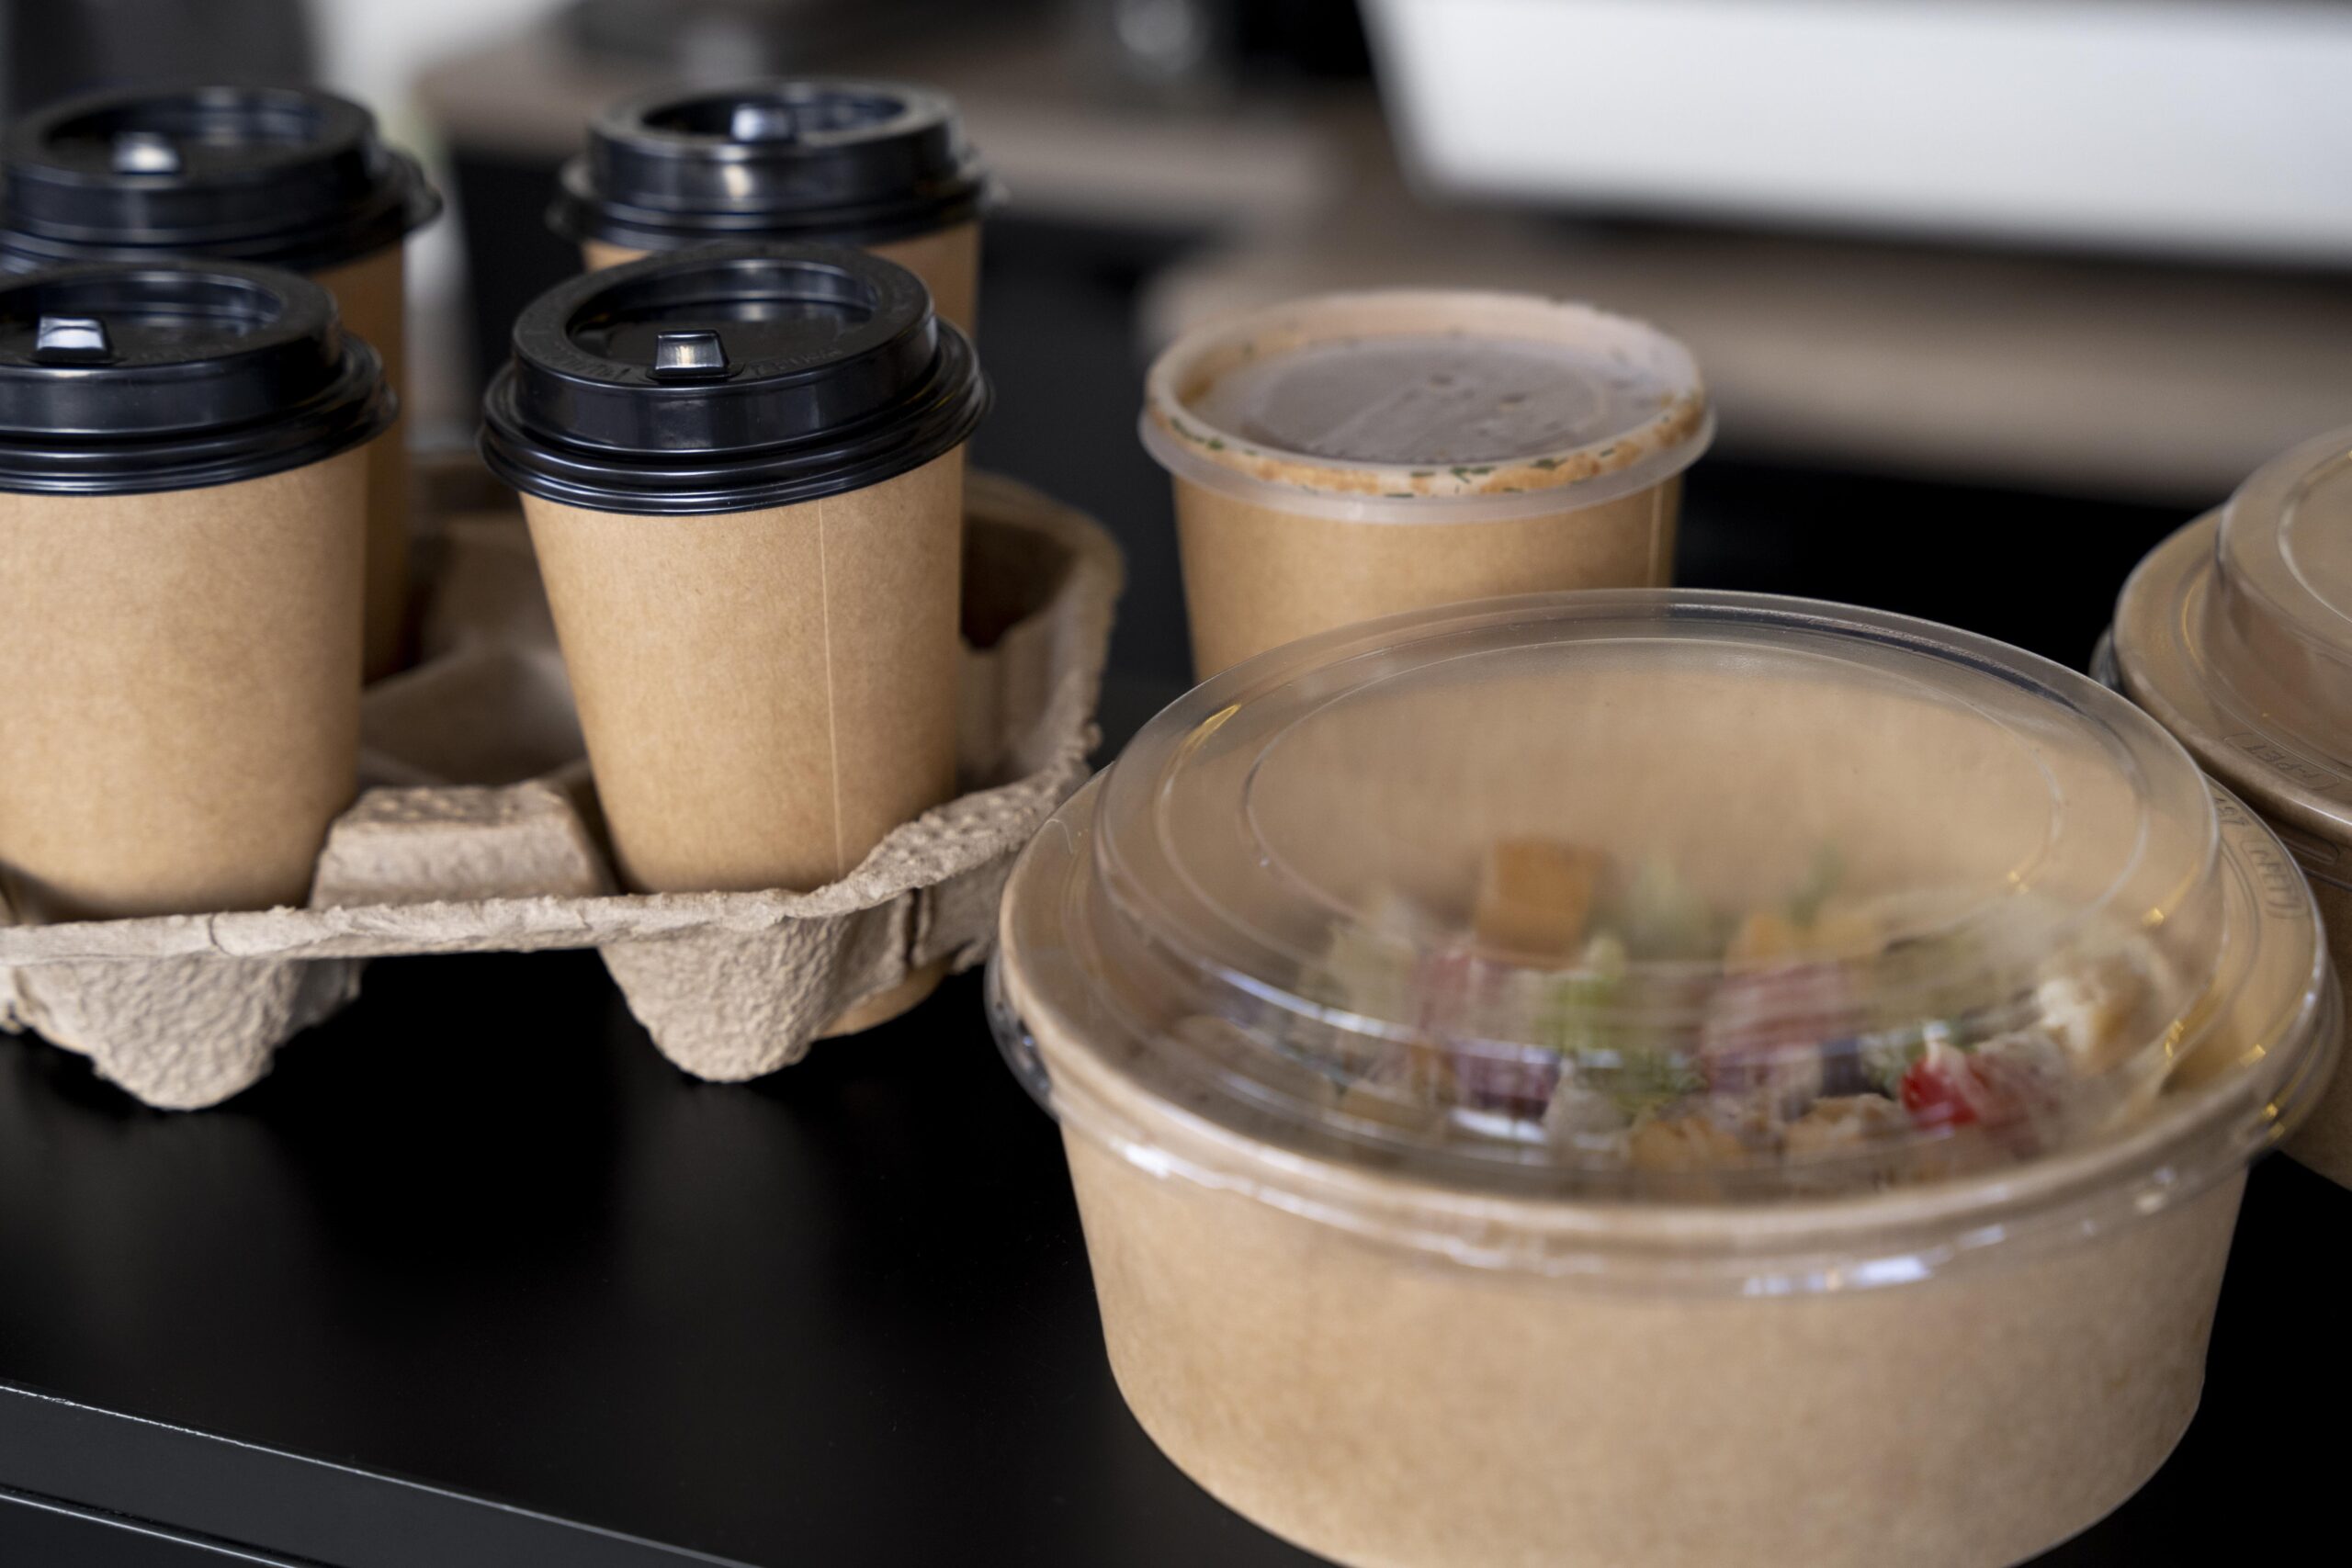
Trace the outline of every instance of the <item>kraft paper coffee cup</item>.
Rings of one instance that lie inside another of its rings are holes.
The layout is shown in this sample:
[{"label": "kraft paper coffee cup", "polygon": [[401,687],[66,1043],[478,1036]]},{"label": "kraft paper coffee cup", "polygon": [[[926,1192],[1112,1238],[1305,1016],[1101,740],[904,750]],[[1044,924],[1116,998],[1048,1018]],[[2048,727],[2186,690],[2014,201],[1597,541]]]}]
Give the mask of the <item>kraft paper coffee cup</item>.
[{"label": "kraft paper coffee cup", "polygon": [[1211,1495],[1306,1550],[1366,1568],[1574,1563],[1586,1568],[1974,1568],[2022,1561],[2093,1524],[2156,1471],[2192,1418],[2245,1166],[2303,1117],[2335,1062],[2340,1010],[2312,902],[2278,840],[2140,710],[2084,677],[1972,635],[1860,609],[1735,594],[1623,590],[1526,596],[1405,615],[1316,637],[1235,666],[1164,712],[1028,846],[1006,886],[989,1005],[1009,1059],[1061,1122],[1115,1381],[1146,1432]]},{"label": "kraft paper coffee cup", "polygon": [[[69,99],[24,118],[10,131],[0,202],[0,262],[17,271],[63,262],[205,256],[277,266],[308,275],[336,295],[345,330],[376,348],[396,397],[406,396],[403,240],[439,213],[440,200],[414,160],[381,142],[372,114],[357,104],[311,88],[212,86],[185,89],[112,91]],[[366,670],[370,679],[397,668],[404,655],[409,512],[406,451],[396,428],[369,458]]]},{"label": "kraft paper coffee cup", "polygon": [[[540,298],[516,322],[514,358],[487,393],[482,450],[490,468],[522,491],[622,879],[639,891],[813,889],[844,877],[888,831],[954,795],[963,446],[989,400],[967,340],[936,318],[913,275],[855,249],[813,245],[709,247],[584,276]],[[911,1006],[928,981],[895,999]]]},{"label": "kraft paper coffee cup", "polygon": [[937,314],[970,336],[975,329],[981,217],[993,197],[989,182],[967,141],[954,103],[941,93],[906,84],[868,80],[786,78],[695,91],[667,90],[626,100],[605,110],[590,124],[588,150],[565,166],[548,221],[558,233],[581,244],[586,266],[599,269],[653,254],[724,241],[817,242],[858,245],[910,269],[929,288]]},{"label": "kraft paper coffee cup", "polygon": [[46,920],[259,908],[303,901],[328,824],[353,798],[356,761],[368,446],[390,426],[395,408],[374,350],[339,331],[333,297],[296,275],[236,264],[158,262],[65,266],[0,283],[0,658],[12,694],[0,707],[0,874],[16,907]]},{"label": "kraft paper coffee cup", "polygon": [[1318,297],[1207,323],[1185,333],[1151,366],[1140,430],[1145,446],[1172,477],[1196,671],[1205,677],[1265,649],[1335,626],[1419,607],[1515,592],[1665,584],[1671,574],[1681,474],[1711,440],[1713,421],[1698,369],[1684,346],[1645,324],[1585,307],[1526,296],[1437,290],[1396,290]]},{"label": "kraft paper coffee cup", "polygon": [[[2112,634],[2112,663],[2121,689],[2160,720],[2210,771],[2258,811],[2291,850],[2319,904],[2338,974],[2352,974],[2352,429],[2322,435],[2286,453],[2248,479],[2222,511],[2178,531],[2137,568],[2120,596]],[[2288,1152],[2344,1187],[2352,1187],[2352,1075],[2341,1075]]]}]

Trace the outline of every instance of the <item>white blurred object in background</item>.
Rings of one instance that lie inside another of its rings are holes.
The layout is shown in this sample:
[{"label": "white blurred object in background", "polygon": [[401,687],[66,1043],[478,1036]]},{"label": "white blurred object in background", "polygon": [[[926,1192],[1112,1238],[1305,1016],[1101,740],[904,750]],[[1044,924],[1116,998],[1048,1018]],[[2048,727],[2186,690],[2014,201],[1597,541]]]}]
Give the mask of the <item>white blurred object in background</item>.
[{"label": "white blurred object in background", "polygon": [[[416,109],[413,85],[426,64],[537,21],[552,8],[550,0],[314,0],[322,85],[369,106],[390,139],[423,157],[446,195],[450,186],[447,163],[433,138],[434,128]],[[411,440],[428,443],[458,440],[470,434],[476,413],[465,366],[459,310],[463,254],[454,202],[447,216],[416,237],[409,250],[407,282],[411,345]]]},{"label": "white blurred object in background", "polygon": [[1425,181],[1447,192],[1597,209],[1808,221],[1890,232],[2034,241],[2215,258],[2338,262],[2352,258],[2352,6],[2324,0],[1364,0],[1382,80],[1406,152]]}]

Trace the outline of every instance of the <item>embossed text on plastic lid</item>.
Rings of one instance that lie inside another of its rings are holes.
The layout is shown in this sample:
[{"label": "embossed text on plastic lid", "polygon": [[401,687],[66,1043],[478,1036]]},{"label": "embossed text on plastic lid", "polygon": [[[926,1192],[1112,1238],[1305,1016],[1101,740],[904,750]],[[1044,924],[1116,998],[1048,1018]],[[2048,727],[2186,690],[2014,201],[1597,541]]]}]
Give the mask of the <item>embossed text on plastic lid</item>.
[{"label": "embossed text on plastic lid", "polygon": [[969,436],[990,400],[968,340],[933,315],[928,293],[911,272],[865,252],[837,245],[720,245],[655,256],[573,279],[540,297],[516,321],[512,358],[485,393],[481,453],[493,472],[526,493],[589,509],[648,514],[730,512],[787,504],[874,485],[942,456]]},{"label": "embossed text on plastic lid", "polygon": [[669,250],[729,239],[830,239],[870,244],[947,227],[978,215],[989,189],[950,99],[929,89],[887,81],[786,78],[690,91],[670,89],[626,100],[601,112],[590,126],[588,151],[565,165],[548,220],[558,232],[575,241],[596,240],[641,251]]},{"label": "embossed text on plastic lid", "polygon": [[1352,626],[1245,661],[1167,709],[1024,855],[1006,897],[1000,977],[1008,1048],[1065,1123],[1133,1158],[1446,1252],[1575,1269],[1588,1247],[1762,1246],[2007,1215],[1972,1247],[2049,1224],[2068,1235],[2173,1201],[2228,1175],[2299,1115],[2333,1051],[2335,1001],[2309,897],[2267,829],[2224,799],[2148,716],[2084,677],[1979,637],[1886,615],[1802,602],[1679,591],[1615,591],[1493,601]]},{"label": "embossed text on plastic lid", "polygon": [[299,467],[369,440],[390,424],[396,406],[374,349],[340,331],[334,299],[321,286],[288,272],[227,262],[161,261],[65,266],[0,280],[0,490],[62,494],[120,494],[225,484]]},{"label": "embossed text on plastic lid", "polygon": [[2156,715],[2213,772],[2267,812],[2338,844],[2352,843],[2352,429],[2307,441],[2260,469],[2237,491],[2219,514],[2181,530],[2142,562],[2119,599],[2114,633],[2116,667],[2129,694]]},{"label": "embossed text on plastic lid", "polygon": [[441,202],[414,160],[384,145],[369,111],[356,103],[313,88],[222,86],[103,92],[70,99],[23,118],[7,135],[5,188],[0,190],[0,253],[16,267],[178,253],[219,256],[311,271],[352,260],[392,243],[437,215]]},{"label": "embossed text on plastic lid", "polygon": [[1518,295],[1442,290],[1394,290],[1317,297],[1209,322],[1186,333],[1149,369],[1141,432],[1148,449],[1175,475],[1265,506],[1360,522],[1457,522],[1538,515],[1616,498],[1663,481],[1695,461],[1712,437],[1712,416],[1697,365],[1681,344],[1645,324],[1582,305]]}]

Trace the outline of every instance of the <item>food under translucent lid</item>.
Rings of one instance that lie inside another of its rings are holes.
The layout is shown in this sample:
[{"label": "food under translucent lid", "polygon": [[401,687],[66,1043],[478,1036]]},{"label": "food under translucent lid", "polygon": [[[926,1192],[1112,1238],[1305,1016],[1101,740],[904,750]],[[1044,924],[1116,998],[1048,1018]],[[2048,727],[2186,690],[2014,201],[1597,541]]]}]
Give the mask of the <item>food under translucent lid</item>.
[{"label": "food under translucent lid", "polygon": [[1645,1200],[1789,1198],[1913,1187],[2115,1139],[2192,1077],[2243,1090],[2224,1166],[2275,1132],[2321,1055],[2313,1021],[2331,1005],[2308,896],[2261,825],[2216,797],[2180,746],[2120,696],[2050,663],[1969,635],[1858,609],[1690,591],[1625,591],[1492,601],[1354,626],[1247,661],[1165,710],[1030,850],[1007,893],[1001,979],[1010,1029],[1035,1046],[1038,1088],[1071,1125],[1116,1123],[1128,1152],[1199,1167],[1229,1156],[1278,1186],[1311,1167],[1381,1173],[1472,1193]]},{"label": "food under translucent lid", "polygon": [[2263,807],[2340,845],[2352,842],[2352,429],[2304,443],[2260,469],[2239,489],[2217,519],[2186,530],[2150,557],[2124,591],[2116,619],[2116,655],[2129,691],[2146,705],[2211,768]]},{"label": "food under translucent lid", "polygon": [[1195,482],[1279,508],[1364,521],[1461,521],[1532,515],[1598,502],[1658,484],[1697,459],[1713,432],[1701,375],[1687,348],[1651,326],[1587,306],[1521,295],[1440,290],[1389,290],[1322,296],[1210,323],[1188,333],[1159,357],[1148,377],[1142,439],[1165,467]]}]

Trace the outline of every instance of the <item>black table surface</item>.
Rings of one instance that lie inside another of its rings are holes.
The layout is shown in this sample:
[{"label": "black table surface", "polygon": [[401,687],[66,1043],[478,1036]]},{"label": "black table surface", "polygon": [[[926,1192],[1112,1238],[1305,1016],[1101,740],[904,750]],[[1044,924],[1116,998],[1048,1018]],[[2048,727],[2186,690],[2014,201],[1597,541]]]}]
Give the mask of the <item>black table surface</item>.
[{"label": "black table surface", "polygon": [[[413,959],[375,964],[355,1007],[288,1046],[260,1087],[203,1114],[148,1112],[95,1078],[84,1060],[34,1040],[0,1041],[0,1562],[382,1565],[752,1563],[1289,1564],[1311,1561],[1221,1509],[1161,1458],[1123,1409],[1104,1360],[1083,1249],[1056,1133],[997,1059],[971,976],[892,1024],[751,1086],[702,1085],[670,1068],[627,1011],[593,954]],[[2335,1536],[2345,1451],[2320,1439],[2352,1404],[2335,1278],[2352,1197],[2277,1158],[2253,1179],[2216,1331],[2203,1411],[2162,1475],[2113,1517],[2042,1560],[2052,1568],[2130,1568],[2231,1561],[2254,1544]],[[1805,476],[1723,464],[1692,482],[1685,575],[1749,587],[1814,588],[1971,624],[2078,661],[2126,565],[2184,514],[1842,481],[1831,498]],[[1127,728],[1168,690],[1130,678],[1114,684],[1107,723]]]}]

